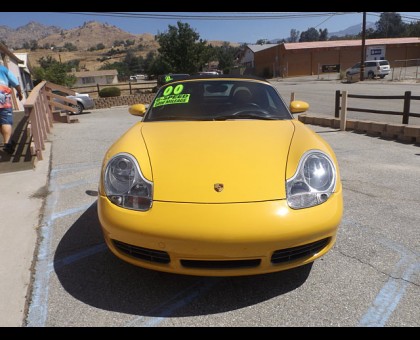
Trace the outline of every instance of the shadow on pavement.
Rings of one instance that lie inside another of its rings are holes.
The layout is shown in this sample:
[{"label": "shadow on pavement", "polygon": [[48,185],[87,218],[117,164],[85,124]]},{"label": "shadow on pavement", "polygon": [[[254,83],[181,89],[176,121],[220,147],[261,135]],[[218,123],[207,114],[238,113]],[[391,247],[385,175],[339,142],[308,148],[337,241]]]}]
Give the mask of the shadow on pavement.
[{"label": "shadow on pavement", "polygon": [[54,261],[54,269],[63,288],[74,297],[84,303],[101,309],[141,316],[158,317],[170,316],[174,317],[213,314],[237,309],[256,304],[296,289],[306,281],[312,268],[312,264],[278,273],[243,277],[201,277],[170,274],[140,268],[121,261],[108,250],[103,240],[102,233],[97,215],[96,201],[84,213],[70,228],[61,240],[56,250]]},{"label": "shadow on pavement", "polygon": [[34,165],[34,158],[31,154],[30,147],[31,137],[28,133],[27,129],[28,123],[28,117],[24,116],[24,112],[14,112],[14,120],[13,129],[12,140],[16,142],[15,152],[12,155],[8,154],[2,150],[2,145],[0,148],[0,173],[8,173],[12,172],[28,170],[33,169]]}]

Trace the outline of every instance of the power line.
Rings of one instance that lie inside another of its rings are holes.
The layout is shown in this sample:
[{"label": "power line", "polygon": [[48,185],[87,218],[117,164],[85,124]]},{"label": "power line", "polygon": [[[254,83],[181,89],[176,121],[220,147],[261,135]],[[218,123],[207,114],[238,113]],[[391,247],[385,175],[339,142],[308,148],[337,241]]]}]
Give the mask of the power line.
[{"label": "power line", "polygon": [[[315,17],[325,17],[325,16],[353,14],[357,12],[338,12],[334,13],[330,12],[309,12],[305,13],[299,12],[279,12],[275,13],[271,12],[240,12],[234,15],[231,13],[228,15],[223,14],[209,15],[205,15],[201,14],[197,15],[185,14],[178,13],[174,14],[150,13],[115,12],[114,12],[52,12],[55,13],[63,13],[75,15],[95,16],[128,18],[139,19],[155,19],[159,20],[177,19],[200,20],[259,20],[263,19],[268,20],[280,20]],[[198,12],[202,14],[206,12]],[[226,13],[225,11],[220,13]]]},{"label": "power line", "polygon": [[339,13],[334,13],[326,19],[324,20],[319,24],[314,27],[315,28],[316,28],[324,23],[328,20],[332,18],[333,17]]},{"label": "power line", "polygon": [[[414,21],[412,20],[419,21],[420,19],[420,17],[418,17],[410,15],[401,15],[400,13],[396,12],[395,13],[399,14],[403,22],[404,21],[406,23],[411,23]],[[366,14],[373,16],[380,17],[381,15],[382,14],[387,12],[369,12]]]}]

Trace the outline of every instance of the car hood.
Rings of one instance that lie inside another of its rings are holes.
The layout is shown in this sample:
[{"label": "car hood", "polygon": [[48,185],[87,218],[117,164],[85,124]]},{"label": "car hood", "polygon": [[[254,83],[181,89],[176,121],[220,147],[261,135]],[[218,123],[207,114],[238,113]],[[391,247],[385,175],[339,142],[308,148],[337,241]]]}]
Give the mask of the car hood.
[{"label": "car hood", "polygon": [[265,201],[285,198],[285,176],[288,154],[295,126],[290,120],[268,121],[244,120],[243,121],[187,122],[151,122],[141,124],[141,133],[148,153],[154,186],[154,200],[161,201],[206,203],[220,203]]}]

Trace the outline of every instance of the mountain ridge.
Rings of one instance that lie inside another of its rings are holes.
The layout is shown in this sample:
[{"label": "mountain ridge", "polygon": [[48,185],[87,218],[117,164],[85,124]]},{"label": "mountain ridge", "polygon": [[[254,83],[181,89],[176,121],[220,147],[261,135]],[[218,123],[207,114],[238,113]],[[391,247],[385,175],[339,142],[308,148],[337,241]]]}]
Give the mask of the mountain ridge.
[{"label": "mountain ridge", "polygon": [[[133,49],[136,56],[146,57],[149,52],[156,52],[160,46],[152,33],[131,34],[111,24],[94,21],[88,21],[79,26],[69,29],[63,29],[56,26],[48,26],[32,21],[15,29],[2,25],[0,27],[0,41],[13,51],[27,53],[31,66],[39,66],[39,59],[51,57],[62,62],[79,60],[81,70],[96,71],[106,62],[118,62],[122,61],[128,49]],[[206,41],[214,46],[221,46],[224,41]],[[239,44],[227,42],[232,46],[239,46]],[[76,48],[70,52],[69,47]]]},{"label": "mountain ridge", "polygon": [[104,44],[106,48],[111,48],[115,40],[124,40],[128,39],[133,40],[137,43],[143,41],[154,41],[154,35],[149,33],[137,34],[132,34],[124,31],[116,26],[105,23],[101,23],[96,21],[87,21],[82,25],[69,29],[65,29],[55,26],[48,26],[32,21],[27,24],[14,29],[4,25],[0,25],[0,40],[4,43],[11,49],[21,49],[24,43],[30,43],[36,39],[37,45],[41,48],[47,44],[59,47],[63,47],[65,43],[71,43],[81,50],[86,50],[90,47],[94,47],[100,43]]},{"label": "mountain ridge", "polygon": [[[328,37],[336,36],[339,37],[343,37],[347,35],[355,35],[359,34],[362,30],[361,24],[357,24],[347,27],[346,29],[335,32],[328,33]],[[366,22],[366,29],[373,28],[375,28],[375,23],[373,22]]]}]

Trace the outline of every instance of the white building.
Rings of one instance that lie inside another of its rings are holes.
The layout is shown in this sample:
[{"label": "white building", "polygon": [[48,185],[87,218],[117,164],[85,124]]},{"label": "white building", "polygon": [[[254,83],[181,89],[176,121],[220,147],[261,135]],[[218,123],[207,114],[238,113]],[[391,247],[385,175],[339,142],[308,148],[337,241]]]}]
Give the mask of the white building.
[{"label": "white building", "polygon": [[248,68],[254,68],[255,66],[255,53],[259,52],[266,49],[271,48],[278,45],[279,44],[254,44],[256,45],[249,44],[251,45],[247,45],[244,53],[240,61],[240,64]]},{"label": "white building", "polygon": [[80,87],[100,84],[98,85],[117,84],[118,82],[118,74],[117,70],[101,70],[97,71],[71,72],[77,78],[76,82],[72,87]]},{"label": "white building", "polygon": [[22,90],[23,98],[21,102],[16,96],[16,91],[12,91],[13,110],[24,111],[24,104],[29,94],[25,91],[27,88],[26,75],[22,74],[24,66],[24,61],[19,58],[3,44],[0,41],[0,56],[2,60],[4,65],[15,75],[18,80],[23,91]]}]

